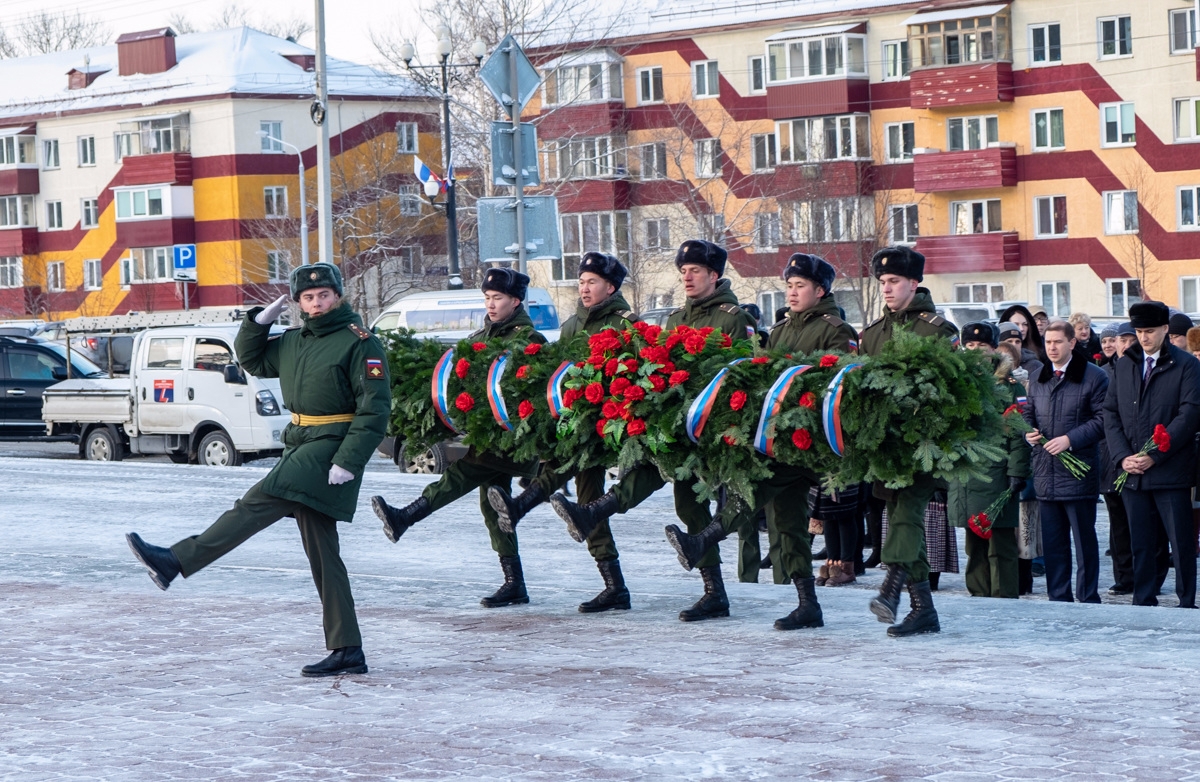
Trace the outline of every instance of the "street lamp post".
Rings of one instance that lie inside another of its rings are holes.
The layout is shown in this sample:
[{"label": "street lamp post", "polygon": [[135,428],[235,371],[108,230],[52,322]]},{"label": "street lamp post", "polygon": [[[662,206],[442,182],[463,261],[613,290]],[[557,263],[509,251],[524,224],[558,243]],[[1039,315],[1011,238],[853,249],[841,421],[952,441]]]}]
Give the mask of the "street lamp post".
[{"label": "street lamp post", "polygon": [[[427,88],[438,87],[442,104],[443,170],[446,176],[447,190],[446,204],[448,259],[448,289],[457,290],[463,287],[460,267],[456,202],[456,182],[452,166],[452,143],[449,90],[451,73],[459,69],[477,69],[486,53],[486,44],[478,37],[471,45],[474,63],[450,63],[452,44],[447,26],[439,25],[436,30],[439,64],[435,66],[414,66],[410,63],[415,55],[415,47],[409,41],[402,44],[399,51],[409,72],[431,70],[437,71],[440,78],[436,85],[432,79],[417,78]],[[438,188],[437,183],[431,180],[425,183],[425,193],[431,202],[436,198]]]},{"label": "street lamp post", "polygon": [[296,154],[298,158],[298,165],[300,204],[300,227],[301,261],[299,265],[307,265],[309,261],[307,211],[305,166],[301,150],[297,147],[282,140],[269,135],[269,131],[259,130],[257,134],[262,138],[279,144]]}]

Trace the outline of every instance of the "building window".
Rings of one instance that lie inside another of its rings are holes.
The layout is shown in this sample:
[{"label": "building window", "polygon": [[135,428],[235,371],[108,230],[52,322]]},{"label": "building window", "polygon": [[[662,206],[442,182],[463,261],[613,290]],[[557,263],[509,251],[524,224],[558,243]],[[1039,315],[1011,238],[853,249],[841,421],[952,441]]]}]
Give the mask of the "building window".
[{"label": "building window", "polygon": [[[1186,186],[1177,189],[1178,224],[1179,230],[1200,230],[1200,217],[1197,212],[1200,208],[1200,186]],[[1197,310],[1187,310],[1191,312]]]},{"label": "building window", "polygon": [[1064,109],[1045,109],[1043,110],[1036,110],[1031,113],[1033,140],[1032,147],[1034,151],[1048,151],[1065,149]]},{"label": "building window", "polygon": [[78,138],[78,154],[80,167],[88,167],[96,165],[95,141],[95,136],[83,136]]},{"label": "building window", "polygon": [[1067,211],[1066,196],[1047,196],[1034,198],[1035,224],[1035,235],[1039,238],[1063,237],[1067,235]]},{"label": "building window", "polygon": [[1170,10],[1170,54],[1181,54],[1192,55],[1197,46],[1196,23],[1196,11],[1194,8]]},{"label": "building window", "polygon": [[712,177],[721,175],[721,147],[719,139],[700,139],[695,142],[695,173],[697,177]]},{"label": "building window", "polygon": [[886,146],[885,155],[887,162],[898,162],[911,161],[913,157],[913,151],[915,144],[915,122],[891,123],[885,125],[885,132]]},{"label": "building window", "polygon": [[910,69],[909,48],[907,40],[883,41],[883,81],[889,81],[900,80],[908,77]]},{"label": "building window", "polygon": [[873,235],[874,202],[872,198],[860,198],[850,197],[791,202],[784,204],[782,231],[787,244],[825,243],[857,241]]},{"label": "building window", "polygon": [[755,244],[758,248],[767,249],[777,248],[781,243],[781,220],[779,212],[760,212],[755,215]]},{"label": "building window", "polygon": [[170,281],[172,277],[172,247],[157,247],[153,248],[131,248],[128,256],[121,259],[121,286],[127,286],[134,284]]},{"label": "building window", "polygon": [[697,98],[719,97],[719,80],[718,63],[714,60],[709,61],[697,62],[692,63],[693,83],[693,95]]},{"label": "building window", "polygon": [[0,228],[35,227],[34,214],[34,200],[32,196],[9,196],[0,198]]},{"label": "building window", "polygon": [[840,159],[863,159],[870,158],[869,121],[866,115],[842,115],[793,120],[776,123],[780,163],[798,163]]},{"label": "building window", "polygon": [[62,201],[45,201],[46,213],[46,226],[47,230],[55,230],[63,228]]},{"label": "building window", "polygon": [[1135,114],[1133,101],[1120,103],[1100,104],[1102,127],[1102,147],[1127,146],[1135,144]]},{"label": "building window", "polygon": [[776,140],[775,134],[756,134],[751,136],[752,146],[752,167],[755,172],[763,172],[775,169],[777,159]]},{"label": "building window", "polygon": [[998,232],[1002,230],[1001,223],[1001,203],[999,199],[956,202],[951,202],[951,223],[952,233],[958,235]]},{"label": "building window", "polygon": [[1200,141],[1200,98],[1184,98],[1174,100],[1174,124],[1176,141]]},{"label": "building window", "polygon": [[260,130],[261,153],[280,153],[284,151],[282,143],[282,122],[278,121],[260,121]]},{"label": "building window", "polygon": [[1136,233],[1138,229],[1138,208],[1137,191],[1112,191],[1103,193],[1105,212],[1105,233],[1111,235]]},{"label": "building window", "polygon": [[43,168],[47,170],[56,169],[60,168],[59,143],[57,139],[48,139],[43,141]]},{"label": "building window", "polygon": [[583,252],[594,251],[613,254],[625,264],[629,264],[630,240],[630,213],[626,211],[560,215],[563,258],[551,261],[551,276],[556,281],[572,281],[577,278],[580,259]]},{"label": "building window", "polygon": [[81,199],[81,228],[88,229],[97,227],[99,222],[99,214],[98,199]]},{"label": "building window", "polygon": [[287,282],[291,271],[290,255],[287,251],[275,250],[271,250],[266,252],[267,270],[267,281],[271,283]]},{"label": "building window", "polygon": [[954,299],[956,303],[991,303],[1005,300],[1003,284],[987,283],[974,283],[970,284],[958,284],[953,286],[954,292]]},{"label": "building window", "polygon": [[417,123],[409,122],[401,122],[396,124],[397,148],[397,152],[401,154],[412,154],[418,152],[418,127]]},{"label": "building window", "polygon": [[657,218],[643,221],[644,246],[646,250],[668,250],[672,248],[670,237],[669,220],[665,218]]},{"label": "building window", "polygon": [[84,286],[85,290],[99,290],[103,288],[102,267],[102,263],[101,259],[85,259],[83,263],[84,279]]},{"label": "building window", "polygon": [[423,269],[421,250],[420,246],[404,246],[399,248],[396,258],[399,268],[400,274],[404,276],[411,277],[421,273]]},{"label": "building window", "polygon": [[60,292],[65,291],[66,287],[65,274],[65,262],[61,261],[51,261],[46,263],[46,287],[48,291],[55,292]]},{"label": "building window", "polygon": [[750,57],[748,61],[749,89],[749,94],[760,94],[765,92],[766,88],[765,57],[760,55]]},{"label": "building window", "polygon": [[1200,277],[1180,277],[1180,308],[1186,313],[1193,313],[1200,312]]},{"label": "building window", "polygon": [[947,147],[949,151],[978,150],[987,148],[989,144],[998,143],[998,116],[982,116],[978,117],[952,118],[947,121]]},{"label": "building window", "polygon": [[914,244],[919,236],[918,211],[918,204],[904,204],[890,207],[890,233],[893,244]]},{"label": "building window", "polygon": [[0,289],[6,289],[19,288],[23,286],[23,269],[22,258],[18,256],[9,256],[7,257],[0,257]]},{"label": "building window", "polygon": [[642,145],[639,150],[641,163],[640,177],[645,180],[666,178],[666,144],[661,142]]},{"label": "building window", "polygon": [[[594,102],[609,100],[621,100],[623,92],[621,65],[617,63],[591,63],[587,64],[564,65],[550,70],[545,76],[545,101],[547,105]],[[661,91],[661,70],[659,82]]]},{"label": "building window", "polygon": [[1039,299],[1041,304],[1051,318],[1067,318],[1071,311],[1070,302],[1070,282],[1039,282]]},{"label": "building window", "polygon": [[1110,315],[1115,317],[1126,316],[1130,305],[1141,301],[1140,280],[1135,278],[1129,279],[1111,279],[1106,281],[1109,294]]},{"label": "building window", "polygon": [[0,139],[0,166],[31,165],[36,165],[35,139],[33,136],[9,136]]},{"label": "building window", "polygon": [[1119,16],[1098,19],[1100,54],[1100,59],[1132,56],[1131,16]]},{"label": "building window", "polygon": [[788,308],[785,291],[768,291],[758,293],[758,304],[763,318],[768,325],[776,323],[776,314],[779,310]]},{"label": "building window", "polygon": [[637,73],[638,87],[638,104],[660,103],[664,101],[662,67],[657,67],[639,69]]},{"label": "building window", "polygon": [[118,190],[115,194],[117,209],[116,218],[120,220],[162,216],[164,212],[163,205],[163,188],[152,188],[133,190]]},{"label": "building window", "polygon": [[130,156],[179,152],[183,153],[190,152],[190,119],[188,113],[184,113],[170,117],[138,120],[121,123],[120,129],[114,134],[115,158],[118,162],[125,157]]},{"label": "building window", "polygon": [[984,61],[1011,60],[1011,49],[1009,15],[1007,11],[992,16],[970,17],[914,25],[910,25],[908,38],[914,61],[922,66],[941,66]]},{"label": "building window", "polygon": [[623,140],[605,136],[547,142],[543,147],[544,165],[548,179],[564,180],[624,176],[625,172],[624,146]]},{"label": "building window", "polygon": [[287,201],[287,188],[283,186],[272,186],[264,188],[264,200],[265,216],[268,218],[284,218],[288,216]]},{"label": "building window", "polygon": [[824,78],[849,75],[866,76],[865,45],[867,36],[851,34],[773,42],[768,43],[768,77],[770,82],[777,82]]},{"label": "building window", "polygon": [[1061,63],[1062,59],[1060,24],[1052,24],[1029,25],[1030,65],[1040,65]]},{"label": "building window", "polygon": [[700,214],[698,217],[698,226],[701,238],[723,247],[725,246],[726,223],[725,218],[723,214],[710,214]]},{"label": "building window", "polygon": [[401,185],[399,188],[399,206],[401,216],[412,217],[417,217],[421,215],[422,209],[421,188],[417,185]]}]

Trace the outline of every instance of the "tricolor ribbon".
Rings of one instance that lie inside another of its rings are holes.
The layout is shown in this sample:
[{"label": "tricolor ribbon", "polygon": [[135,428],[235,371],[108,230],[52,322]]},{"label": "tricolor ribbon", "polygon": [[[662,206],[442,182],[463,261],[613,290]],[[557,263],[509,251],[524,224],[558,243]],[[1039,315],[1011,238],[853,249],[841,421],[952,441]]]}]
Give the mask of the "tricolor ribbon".
[{"label": "tricolor ribbon", "polygon": [[769,457],[774,457],[774,436],[768,433],[771,429],[774,418],[778,413],[794,379],[801,374],[810,369],[812,365],[796,365],[788,368],[780,375],[769,390],[764,400],[757,430],[753,441],[755,449]]},{"label": "tricolor ribbon", "polygon": [[831,448],[838,457],[843,455],[844,445],[841,424],[840,406],[842,395],[844,377],[851,371],[861,366],[861,362],[848,364],[836,374],[828,385],[823,404],[823,412],[822,417],[825,434]]},{"label": "tricolor ribbon", "polygon": [[747,359],[738,357],[717,373],[693,402],[688,411],[685,423],[686,434],[693,443],[698,443],[704,427],[710,415],[717,396],[730,367]]},{"label": "tricolor ribbon", "polygon": [[571,361],[564,361],[551,375],[547,384],[547,400],[551,417],[558,420],[566,409],[563,399],[563,384],[572,365]]},{"label": "tricolor ribbon", "polygon": [[511,431],[512,428],[505,401],[502,394],[501,380],[509,358],[509,352],[505,351],[494,359],[489,368],[486,389],[487,398],[494,418],[500,427],[506,431]]},{"label": "tricolor ribbon", "polygon": [[458,434],[464,433],[454,426],[450,417],[448,405],[448,385],[450,376],[454,370],[454,349],[448,349],[435,366],[431,381],[432,400],[437,416],[446,427]]}]

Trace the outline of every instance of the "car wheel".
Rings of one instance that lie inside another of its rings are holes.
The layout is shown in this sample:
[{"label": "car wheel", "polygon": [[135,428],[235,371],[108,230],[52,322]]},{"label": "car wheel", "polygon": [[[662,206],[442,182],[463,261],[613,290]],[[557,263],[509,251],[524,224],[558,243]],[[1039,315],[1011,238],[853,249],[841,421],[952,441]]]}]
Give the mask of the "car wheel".
[{"label": "car wheel", "polygon": [[241,455],[234,447],[229,437],[222,430],[215,430],[205,435],[201,440],[197,449],[197,460],[199,464],[209,466],[239,466],[241,462]]},{"label": "car wheel", "polygon": [[406,445],[401,445],[397,458],[397,465],[403,471],[410,474],[440,474],[444,472],[447,465],[447,457],[444,447],[440,443],[418,453],[410,460]]},{"label": "car wheel", "polygon": [[85,439],[82,451],[83,459],[95,461],[121,461],[124,455],[123,446],[107,427],[101,427],[92,430]]}]

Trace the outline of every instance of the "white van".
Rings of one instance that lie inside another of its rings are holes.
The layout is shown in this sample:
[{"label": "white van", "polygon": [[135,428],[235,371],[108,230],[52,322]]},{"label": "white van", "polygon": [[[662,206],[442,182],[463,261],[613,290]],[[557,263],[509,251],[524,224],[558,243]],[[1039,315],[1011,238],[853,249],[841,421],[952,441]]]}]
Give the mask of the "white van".
[{"label": "white van", "polygon": [[[390,305],[372,324],[372,330],[379,332],[404,328],[446,341],[456,341],[469,335],[483,326],[486,312],[482,290],[464,290],[421,292],[407,295]],[[557,310],[547,290],[542,288],[529,288],[524,304],[537,329],[549,338],[555,335],[560,326]]]}]

